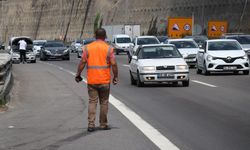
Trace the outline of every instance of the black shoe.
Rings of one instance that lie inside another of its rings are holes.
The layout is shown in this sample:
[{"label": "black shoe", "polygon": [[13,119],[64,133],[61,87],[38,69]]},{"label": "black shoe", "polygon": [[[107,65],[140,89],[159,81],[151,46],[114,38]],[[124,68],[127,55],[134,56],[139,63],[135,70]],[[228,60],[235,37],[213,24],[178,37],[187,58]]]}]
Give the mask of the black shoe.
[{"label": "black shoe", "polygon": [[100,130],[111,130],[111,129],[108,125],[104,127],[100,127]]},{"label": "black shoe", "polygon": [[90,132],[96,131],[95,130],[95,128],[93,127],[88,127],[87,131]]}]

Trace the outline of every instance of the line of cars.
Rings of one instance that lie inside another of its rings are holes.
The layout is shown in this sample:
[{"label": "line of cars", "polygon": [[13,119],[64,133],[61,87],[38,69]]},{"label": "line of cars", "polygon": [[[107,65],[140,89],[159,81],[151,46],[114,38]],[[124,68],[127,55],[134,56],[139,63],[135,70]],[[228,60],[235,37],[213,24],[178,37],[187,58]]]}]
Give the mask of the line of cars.
[{"label": "line of cars", "polygon": [[20,63],[19,44],[17,43],[21,40],[24,40],[27,44],[26,54],[26,58],[27,62],[33,63],[37,63],[36,62],[37,57],[40,57],[40,60],[44,61],[50,59],[57,59],[70,60],[70,53],[69,49],[63,42],[59,41],[36,40],[33,41],[30,37],[22,36],[20,37],[13,37],[10,39],[8,49],[12,57],[12,61],[15,63]]},{"label": "line of cars", "polygon": [[235,75],[241,72],[245,75],[249,75],[249,56],[250,48],[243,47],[236,39],[216,39],[212,40],[204,39],[200,40],[200,43],[196,43],[194,39],[190,37],[181,39],[170,39],[166,40],[164,44],[159,41],[156,37],[152,36],[138,36],[133,41],[133,45],[129,49],[128,57],[130,64],[130,79],[132,85],[142,86],[148,82],[155,82],[159,83],[166,82],[170,82],[174,84],[178,84],[178,82],[182,82],[183,86],[189,86],[189,67],[196,67],[197,71],[197,75],[203,73],[208,76],[212,72],[233,72]]}]

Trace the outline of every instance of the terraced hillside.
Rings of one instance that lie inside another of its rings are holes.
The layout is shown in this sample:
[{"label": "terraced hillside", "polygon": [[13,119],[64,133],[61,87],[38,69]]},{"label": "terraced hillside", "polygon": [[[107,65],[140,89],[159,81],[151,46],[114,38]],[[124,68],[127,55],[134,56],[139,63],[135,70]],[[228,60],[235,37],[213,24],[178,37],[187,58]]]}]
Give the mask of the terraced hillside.
[{"label": "terraced hillside", "polygon": [[[0,1],[1,7],[1,34],[0,38],[6,41],[12,36],[26,35],[36,39],[58,39],[58,38],[70,40],[81,36],[86,37],[92,36],[95,19],[98,13],[100,14],[103,26],[104,25],[121,24],[140,24],[142,34],[164,34],[166,29],[166,21],[169,16],[176,17],[191,17],[193,12],[195,17],[195,23],[205,28],[208,20],[228,20],[230,32],[240,31],[250,33],[250,7],[250,3],[247,3],[245,11],[244,11],[245,0],[208,0],[154,0],[102,0],[6,0]],[[241,17],[243,21],[239,21]]]}]

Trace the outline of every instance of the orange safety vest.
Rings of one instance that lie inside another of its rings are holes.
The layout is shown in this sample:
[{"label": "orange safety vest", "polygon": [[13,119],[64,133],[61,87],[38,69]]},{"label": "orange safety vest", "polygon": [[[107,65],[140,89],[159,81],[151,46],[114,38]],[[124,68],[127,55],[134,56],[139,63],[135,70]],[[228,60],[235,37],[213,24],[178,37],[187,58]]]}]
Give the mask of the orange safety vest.
[{"label": "orange safety vest", "polygon": [[85,46],[84,48],[86,52],[87,58],[87,83],[90,84],[109,84],[111,80],[111,73],[110,56],[111,52],[113,49],[113,48],[103,41],[98,40],[94,42]]}]

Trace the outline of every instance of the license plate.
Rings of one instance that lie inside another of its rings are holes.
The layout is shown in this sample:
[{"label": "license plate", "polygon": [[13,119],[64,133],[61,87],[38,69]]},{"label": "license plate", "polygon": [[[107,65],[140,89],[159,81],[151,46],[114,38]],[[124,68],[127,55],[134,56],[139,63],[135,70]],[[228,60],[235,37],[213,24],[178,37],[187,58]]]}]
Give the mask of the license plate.
[{"label": "license plate", "polygon": [[55,56],[61,56],[61,54],[55,54]]},{"label": "license plate", "polygon": [[222,68],[225,70],[236,70],[238,68],[235,66],[226,66]]},{"label": "license plate", "polygon": [[174,75],[172,74],[163,73],[159,73],[158,76],[158,78],[170,78],[170,79],[174,78]]}]

